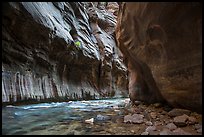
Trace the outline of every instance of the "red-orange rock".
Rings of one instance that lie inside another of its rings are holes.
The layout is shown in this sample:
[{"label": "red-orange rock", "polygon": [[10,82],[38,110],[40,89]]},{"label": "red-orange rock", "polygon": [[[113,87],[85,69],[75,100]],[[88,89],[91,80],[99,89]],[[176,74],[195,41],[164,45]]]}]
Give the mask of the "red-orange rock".
[{"label": "red-orange rock", "polygon": [[154,103],[157,101],[162,101],[164,99],[170,104],[175,107],[181,107],[201,112],[202,108],[202,62],[202,4],[198,2],[184,3],[177,3],[173,2],[167,3],[159,3],[145,2],[141,3],[131,2],[123,2],[120,7],[117,19],[116,38],[118,42],[118,46],[124,55],[126,64],[127,64],[129,73],[129,85],[130,99],[135,100],[142,100],[146,102]]}]

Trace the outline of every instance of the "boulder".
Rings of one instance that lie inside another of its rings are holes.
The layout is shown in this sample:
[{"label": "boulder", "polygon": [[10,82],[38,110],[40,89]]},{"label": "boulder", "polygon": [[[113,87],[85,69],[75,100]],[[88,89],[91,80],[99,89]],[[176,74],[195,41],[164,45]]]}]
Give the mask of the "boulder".
[{"label": "boulder", "polygon": [[143,120],[144,116],[145,115],[137,114],[133,114],[132,117],[132,123],[134,123],[139,124],[144,122],[144,118]]},{"label": "boulder", "polygon": [[194,126],[196,130],[202,128],[202,125],[200,124],[195,124]]},{"label": "boulder", "polygon": [[132,115],[126,115],[124,118],[124,122],[126,123],[130,122],[128,123],[140,124],[144,122],[143,117],[144,119],[144,116],[140,114],[134,114]]},{"label": "boulder", "polygon": [[159,134],[160,135],[174,135],[174,133],[168,129],[164,128]]},{"label": "boulder", "polygon": [[165,126],[170,130],[174,130],[178,127],[173,123],[169,123]]},{"label": "boulder", "polygon": [[175,108],[173,109],[172,110],[168,112],[168,115],[172,117],[184,115],[182,114],[185,114],[189,116],[191,112],[190,110],[183,109]]},{"label": "boulder", "polygon": [[156,127],[154,126],[148,126],[145,131],[148,132],[155,131],[156,129]]},{"label": "boulder", "polygon": [[188,124],[192,125],[197,123],[197,119],[195,117],[191,116],[189,117],[188,118]]},{"label": "boulder", "polygon": [[156,119],[157,117],[157,113],[155,112],[151,112],[150,115],[152,119]]},{"label": "boulder", "polygon": [[173,130],[174,135],[193,135],[191,133],[187,132],[180,128],[176,128],[178,129]]},{"label": "boulder", "polygon": [[156,108],[158,108],[162,106],[161,103],[155,103],[152,105]]},{"label": "boulder", "polygon": [[148,135],[150,134],[146,131],[142,133],[140,134],[142,135]]},{"label": "boulder", "polygon": [[145,125],[150,126],[152,126],[153,125],[151,121],[147,121],[146,123],[145,121]]},{"label": "boulder", "polygon": [[131,123],[132,121],[132,116],[131,115],[128,115],[124,116],[124,122],[127,123]]},{"label": "boulder", "polygon": [[188,116],[184,114],[185,115],[175,117],[173,120],[174,124],[180,127],[181,126],[186,126],[187,125],[187,121],[189,117]]},{"label": "boulder", "polygon": [[198,133],[202,133],[202,128],[200,128],[196,130]]}]

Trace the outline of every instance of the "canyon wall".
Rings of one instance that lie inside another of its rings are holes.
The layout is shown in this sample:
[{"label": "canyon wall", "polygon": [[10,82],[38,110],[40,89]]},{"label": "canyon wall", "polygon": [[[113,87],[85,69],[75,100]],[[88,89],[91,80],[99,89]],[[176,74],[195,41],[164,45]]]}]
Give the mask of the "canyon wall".
[{"label": "canyon wall", "polygon": [[132,2],[123,2],[120,6],[117,23],[116,34],[119,49],[123,52],[126,65],[127,63],[129,74],[129,84],[130,100],[141,100],[149,103],[167,101],[171,106],[185,108],[201,112],[202,110],[202,42],[202,7],[201,3],[191,2],[184,3],[160,2],[142,2],[138,3]]},{"label": "canyon wall", "polygon": [[80,2],[11,2],[5,3],[1,6],[3,7],[2,24],[2,102],[8,102],[12,103],[24,100],[50,100],[54,101],[78,99],[91,99],[107,97],[123,97],[128,95],[127,90],[128,83],[127,74],[127,70],[123,62],[123,57],[116,45],[115,34],[115,29],[118,7],[117,3],[111,2],[106,5],[102,3]]}]

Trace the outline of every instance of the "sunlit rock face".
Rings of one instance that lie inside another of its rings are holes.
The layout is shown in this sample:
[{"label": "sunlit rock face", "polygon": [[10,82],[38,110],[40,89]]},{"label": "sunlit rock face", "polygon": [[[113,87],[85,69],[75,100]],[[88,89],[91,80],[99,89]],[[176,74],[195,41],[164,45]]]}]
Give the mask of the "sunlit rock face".
[{"label": "sunlit rock face", "polygon": [[123,96],[127,96],[127,70],[123,63],[123,57],[116,45],[115,36],[115,31],[117,7],[117,3],[108,3],[107,5],[95,3],[72,2],[22,2],[20,3],[14,2],[3,3],[2,30],[2,102],[14,102],[22,100],[33,99],[41,100],[50,99],[56,100],[65,99],[90,99],[104,97]]},{"label": "sunlit rock face", "polygon": [[202,7],[201,3],[193,3],[195,2],[187,3],[145,3],[147,2],[139,3],[128,3],[122,3],[119,11],[116,32],[116,37],[118,42],[118,46],[124,55],[126,64],[128,64],[129,78],[129,90],[132,100],[138,99],[148,102],[157,102],[163,97],[168,103],[176,107],[182,107],[201,112],[202,108],[202,87],[201,83],[202,67],[202,50]]}]

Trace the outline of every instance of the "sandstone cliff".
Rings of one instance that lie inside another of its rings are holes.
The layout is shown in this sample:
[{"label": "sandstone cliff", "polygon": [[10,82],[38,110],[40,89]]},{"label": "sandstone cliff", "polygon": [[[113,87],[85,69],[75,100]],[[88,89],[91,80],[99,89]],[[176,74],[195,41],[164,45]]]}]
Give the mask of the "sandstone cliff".
[{"label": "sandstone cliff", "polygon": [[13,102],[30,99],[43,100],[49,99],[54,100],[85,99],[89,99],[105,97],[123,96],[127,96],[127,72],[126,68],[122,62],[122,55],[116,46],[115,37],[116,16],[113,14],[117,13],[118,7],[117,3],[108,3],[107,8],[102,4],[95,3],[71,2],[15,2],[3,3],[2,32],[2,102]]},{"label": "sandstone cliff", "polygon": [[131,100],[142,100],[151,103],[165,100],[174,107],[182,107],[201,112],[202,108],[202,83],[201,85],[202,77],[202,24],[202,7],[201,3],[196,3],[192,2],[186,3],[166,3],[162,2],[158,3],[145,2],[139,3],[123,2],[120,6],[117,23],[116,34],[118,45],[125,57],[125,61],[128,66],[129,76],[129,91],[132,95]]}]

